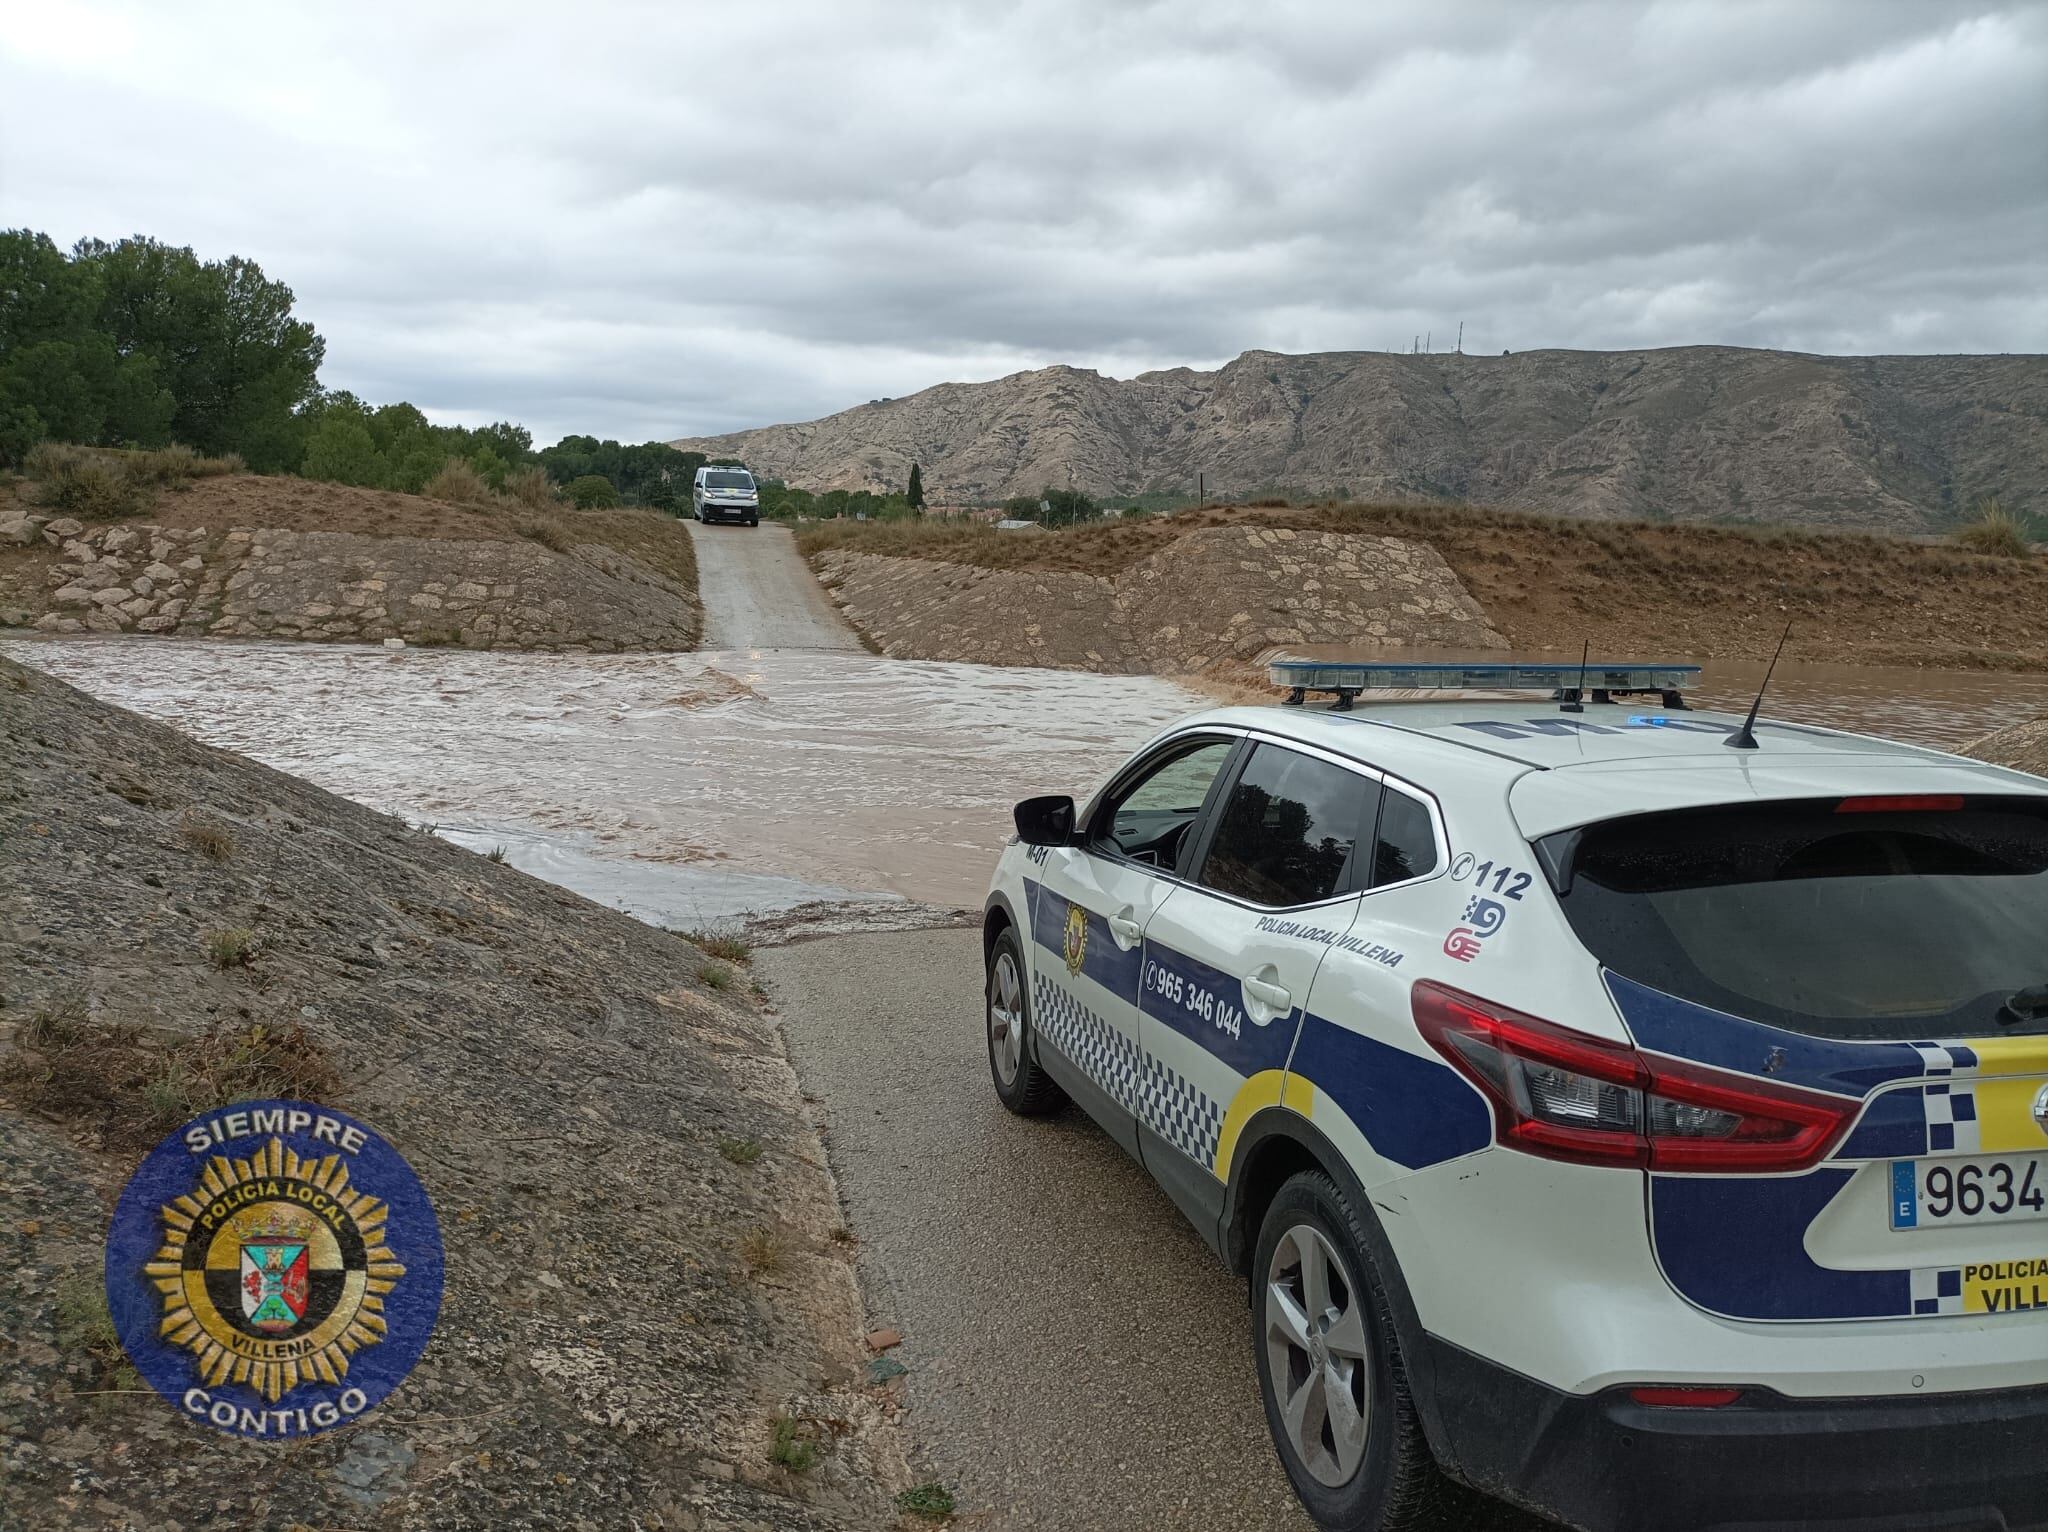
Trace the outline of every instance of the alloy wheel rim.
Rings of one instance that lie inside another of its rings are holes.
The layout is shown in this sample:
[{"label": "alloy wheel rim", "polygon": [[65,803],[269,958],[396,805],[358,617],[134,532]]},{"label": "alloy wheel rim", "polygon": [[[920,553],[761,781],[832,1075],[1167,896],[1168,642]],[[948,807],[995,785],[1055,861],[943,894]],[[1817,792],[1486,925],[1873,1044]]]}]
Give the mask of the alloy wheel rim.
[{"label": "alloy wheel rim", "polygon": [[1361,1290],[1330,1241],[1314,1226],[1304,1223],[1289,1228],[1275,1247],[1265,1282],[1263,1347],[1268,1376],[1286,1435],[1299,1460],[1318,1483],[1334,1488],[1350,1482],[1361,1466],[1369,1434],[1372,1361]]},{"label": "alloy wheel rim", "polygon": [[988,1020],[991,1054],[999,1078],[1006,1086],[1016,1079],[1021,1062],[1021,1040],[1023,1024],[1022,986],[1015,961],[1009,952],[1002,952],[998,957],[990,978],[988,997]]}]

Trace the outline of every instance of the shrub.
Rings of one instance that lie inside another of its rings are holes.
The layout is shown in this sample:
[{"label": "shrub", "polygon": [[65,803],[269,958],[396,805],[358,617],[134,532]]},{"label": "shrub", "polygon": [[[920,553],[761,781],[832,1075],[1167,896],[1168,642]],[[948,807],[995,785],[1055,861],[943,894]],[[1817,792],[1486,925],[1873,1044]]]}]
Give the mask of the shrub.
[{"label": "shrub", "polygon": [[737,1165],[752,1165],[762,1157],[763,1147],[759,1141],[751,1138],[738,1139],[722,1138],[718,1144],[719,1153],[728,1161]]},{"label": "shrub", "polygon": [[560,493],[544,469],[537,465],[528,465],[510,473],[505,482],[505,490],[516,502],[534,509],[548,509],[559,503]]},{"label": "shrub", "polygon": [[730,969],[716,963],[708,963],[700,967],[698,976],[702,982],[715,991],[725,991],[731,989],[733,982],[733,975]]},{"label": "shrub", "polygon": [[464,505],[489,505],[495,498],[489,485],[473,466],[460,459],[451,458],[424,485],[422,492],[427,497]]},{"label": "shrub", "polygon": [[31,478],[39,481],[38,497],[42,503],[84,519],[111,519],[137,514],[147,503],[136,477],[113,456],[66,444],[45,442],[37,444],[27,455],[26,470]]},{"label": "shrub", "polygon": [[588,474],[572,480],[567,487],[568,496],[578,509],[610,508],[620,505],[620,497],[611,480],[602,475]]},{"label": "shrub", "polygon": [[1979,503],[1977,519],[1957,529],[1953,536],[1955,542],[1972,551],[1998,557],[2028,558],[2032,551],[2030,519],[2007,509],[1993,496]]}]

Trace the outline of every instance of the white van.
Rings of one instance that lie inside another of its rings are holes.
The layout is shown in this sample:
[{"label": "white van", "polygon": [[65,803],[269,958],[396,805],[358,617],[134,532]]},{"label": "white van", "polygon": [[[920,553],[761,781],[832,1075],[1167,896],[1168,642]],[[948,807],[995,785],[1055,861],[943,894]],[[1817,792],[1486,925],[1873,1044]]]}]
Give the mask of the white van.
[{"label": "white van", "polygon": [[747,525],[759,525],[759,499],[757,486],[749,471],[740,467],[708,465],[696,469],[692,495],[694,515],[701,522],[708,523],[717,520],[739,521]]}]

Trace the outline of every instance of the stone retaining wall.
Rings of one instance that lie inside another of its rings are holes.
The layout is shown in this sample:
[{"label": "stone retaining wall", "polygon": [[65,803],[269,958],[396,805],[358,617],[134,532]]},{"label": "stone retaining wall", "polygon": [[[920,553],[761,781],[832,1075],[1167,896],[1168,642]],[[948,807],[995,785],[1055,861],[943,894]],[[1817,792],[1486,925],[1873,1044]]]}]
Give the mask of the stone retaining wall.
[{"label": "stone retaining wall", "polygon": [[389,639],[480,648],[589,652],[694,648],[701,627],[698,601],[681,582],[609,547],[582,543],[561,554],[528,540],[454,540],[269,529],[210,531],[131,523],[88,529],[75,520],[56,519],[36,528],[42,540],[63,549],[63,561],[49,573],[49,607],[34,624],[46,633],[129,632],[370,642]]},{"label": "stone retaining wall", "polygon": [[1256,528],[1214,528],[1192,532],[1112,577],[1060,571],[1012,570],[830,550],[814,561],[820,578],[853,623],[891,657],[1037,665],[1123,673],[1189,673],[1231,660],[1247,660],[1274,646],[1382,642],[1481,649],[1506,648],[1506,641],[1434,548],[1402,539]]}]

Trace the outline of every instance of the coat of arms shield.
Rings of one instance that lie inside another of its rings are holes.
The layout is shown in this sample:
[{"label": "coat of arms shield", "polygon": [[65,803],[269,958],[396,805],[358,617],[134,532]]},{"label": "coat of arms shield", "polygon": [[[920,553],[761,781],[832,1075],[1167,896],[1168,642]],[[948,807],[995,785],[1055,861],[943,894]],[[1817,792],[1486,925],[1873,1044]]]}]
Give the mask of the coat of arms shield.
[{"label": "coat of arms shield", "polygon": [[241,1297],[244,1317],[258,1330],[275,1333],[291,1330],[305,1313],[308,1296],[308,1251],[305,1239],[261,1236],[243,1240],[241,1247]]}]

